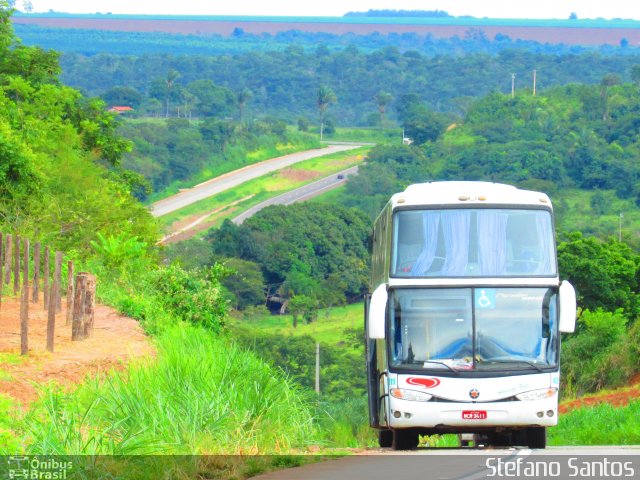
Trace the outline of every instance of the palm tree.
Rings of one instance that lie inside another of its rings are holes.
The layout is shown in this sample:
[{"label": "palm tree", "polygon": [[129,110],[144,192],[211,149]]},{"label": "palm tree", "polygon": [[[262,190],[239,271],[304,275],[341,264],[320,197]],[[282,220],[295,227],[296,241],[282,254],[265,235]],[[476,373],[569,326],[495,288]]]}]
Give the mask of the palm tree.
[{"label": "palm tree", "polygon": [[166,81],[166,97],[165,99],[166,103],[166,107],[165,114],[168,119],[169,116],[169,106],[171,91],[173,87],[176,80],[180,77],[180,73],[174,69],[170,69],[167,74]]},{"label": "palm tree", "polygon": [[385,119],[386,109],[387,105],[391,102],[393,98],[391,94],[381,91],[374,97],[377,103],[380,119],[381,128],[384,129],[385,123]]},{"label": "palm tree", "polygon": [[613,74],[606,74],[602,79],[600,83],[601,89],[601,100],[603,113],[602,116],[602,120],[606,122],[609,118],[609,87],[620,84],[620,79],[617,75]]},{"label": "palm tree", "polygon": [[335,94],[331,88],[327,86],[322,86],[318,89],[317,100],[317,106],[319,111],[320,119],[320,141],[324,140],[323,139],[323,133],[326,110],[327,110],[330,104],[336,102],[337,98]]}]

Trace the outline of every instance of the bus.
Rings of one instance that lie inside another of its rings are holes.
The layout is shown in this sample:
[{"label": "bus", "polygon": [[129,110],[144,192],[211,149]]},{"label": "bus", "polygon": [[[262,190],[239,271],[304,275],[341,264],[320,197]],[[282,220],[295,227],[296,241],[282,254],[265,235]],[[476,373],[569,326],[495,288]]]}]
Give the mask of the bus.
[{"label": "bus", "polygon": [[576,293],[571,284],[558,278],[552,203],[546,194],[490,182],[432,182],[410,185],[405,191],[392,196],[374,223],[370,289],[365,302],[365,330],[369,415],[370,426],[378,430],[379,446],[402,450],[416,448],[420,435],[452,433],[470,435],[485,445],[546,448],[546,428],[557,424],[558,408],[560,332],[574,332],[576,315]]}]

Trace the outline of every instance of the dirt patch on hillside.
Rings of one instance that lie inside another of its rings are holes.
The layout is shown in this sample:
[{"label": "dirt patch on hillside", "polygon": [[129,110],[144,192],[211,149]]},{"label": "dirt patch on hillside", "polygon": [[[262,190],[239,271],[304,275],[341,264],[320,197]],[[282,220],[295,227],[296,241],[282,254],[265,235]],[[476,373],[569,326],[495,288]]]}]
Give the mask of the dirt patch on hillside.
[{"label": "dirt patch on hillside", "polygon": [[79,342],[71,342],[71,326],[66,326],[66,309],[56,316],[54,354],[46,351],[46,333],[47,315],[41,304],[29,303],[29,355],[16,360],[16,355],[20,354],[20,337],[19,302],[14,299],[3,298],[0,313],[0,352],[14,354],[10,360],[0,356],[0,393],[11,396],[25,406],[37,398],[39,386],[54,382],[63,386],[70,386],[80,382],[88,375],[124,367],[130,360],[154,355],[155,351],[149,338],[145,335],[137,321],[123,316],[111,308],[101,305],[96,306],[93,337]]},{"label": "dirt patch on hillside", "polygon": [[599,394],[589,395],[578,399],[563,403],[559,407],[559,413],[566,413],[578,408],[597,405],[603,403],[607,403],[618,407],[628,405],[630,401],[640,399],[640,373],[631,379],[629,387],[625,387],[620,389]]},{"label": "dirt patch on hillside", "polygon": [[279,176],[293,181],[307,181],[315,179],[321,176],[320,172],[309,170],[303,170],[295,169],[287,168],[289,169],[284,169],[279,172]]}]

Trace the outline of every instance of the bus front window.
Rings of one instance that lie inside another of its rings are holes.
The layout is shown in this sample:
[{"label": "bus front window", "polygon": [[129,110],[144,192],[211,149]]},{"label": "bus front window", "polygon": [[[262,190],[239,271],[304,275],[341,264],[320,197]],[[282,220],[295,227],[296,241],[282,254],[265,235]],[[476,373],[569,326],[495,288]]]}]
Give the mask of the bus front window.
[{"label": "bus front window", "polygon": [[410,369],[437,369],[464,370],[539,369],[553,367],[557,364],[557,296],[554,289],[544,288],[477,288],[427,289],[409,288],[392,290],[390,316],[391,366]]}]

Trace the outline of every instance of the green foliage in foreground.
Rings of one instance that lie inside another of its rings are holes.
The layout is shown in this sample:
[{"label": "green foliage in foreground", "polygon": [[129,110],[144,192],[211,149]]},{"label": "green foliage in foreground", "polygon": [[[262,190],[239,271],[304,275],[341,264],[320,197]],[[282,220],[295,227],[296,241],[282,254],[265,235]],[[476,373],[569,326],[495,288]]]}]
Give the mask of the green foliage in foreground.
[{"label": "green foliage in foreground", "polygon": [[613,313],[597,310],[593,312],[585,310],[578,320],[577,332],[569,337],[563,344],[561,361],[563,373],[561,377],[562,385],[561,393],[566,398],[578,397],[589,392],[593,392],[606,388],[614,388],[622,386],[639,370],[638,359],[640,355],[640,320],[633,323],[629,329],[626,325],[627,321],[620,310]]},{"label": "green foliage in foreground", "polygon": [[307,444],[315,438],[312,422],[313,416],[308,397],[278,372],[235,344],[201,328],[182,324],[169,329],[157,339],[157,359],[130,366],[123,372],[115,372],[87,381],[70,395],[50,389],[26,416],[19,436],[23,439],[22,451],[32,454],[157,454],[274,453]]},{"label": "green foliage in foreground", "polygon": [[558,426],[548,430],[550,445],[635,445],[640,444],[640,424],[638,420],[640,416],[640,401],[635,400],[625,407],[617,407],[604,403],[597,406],[577,409],[560,416]]}]

